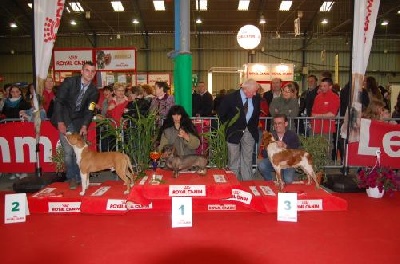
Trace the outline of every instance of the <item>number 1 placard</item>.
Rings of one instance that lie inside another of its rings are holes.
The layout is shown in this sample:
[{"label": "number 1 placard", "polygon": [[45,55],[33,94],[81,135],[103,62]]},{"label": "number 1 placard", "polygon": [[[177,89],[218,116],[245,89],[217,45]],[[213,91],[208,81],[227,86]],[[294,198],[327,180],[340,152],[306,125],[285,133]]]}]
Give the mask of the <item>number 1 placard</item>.
[{"label": "number 1 placard", "polygon": [[172,226],[173,228],[178,227],[192,227],[192,197],[172,197]]}]

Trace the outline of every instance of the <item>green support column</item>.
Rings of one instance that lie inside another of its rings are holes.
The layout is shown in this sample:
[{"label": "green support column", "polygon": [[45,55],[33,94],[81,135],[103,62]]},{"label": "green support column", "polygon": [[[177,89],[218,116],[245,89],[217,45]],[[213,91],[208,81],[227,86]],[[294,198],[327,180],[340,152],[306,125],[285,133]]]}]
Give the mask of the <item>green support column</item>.
[{"label": "green support column", "polygon": [[174,69],[174,92],[176,104],[183,106],[189,116],[192,116],[192,54],[178,54],[173,61],[175,62]]}]

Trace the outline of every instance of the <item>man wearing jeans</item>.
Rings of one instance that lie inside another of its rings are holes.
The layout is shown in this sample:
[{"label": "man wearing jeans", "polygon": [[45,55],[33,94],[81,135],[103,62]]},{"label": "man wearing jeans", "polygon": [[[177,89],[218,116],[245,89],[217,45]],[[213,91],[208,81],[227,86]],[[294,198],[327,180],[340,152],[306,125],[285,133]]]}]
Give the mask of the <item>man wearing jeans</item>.
[{"label": "man wearing jeans", "polygon": [[56,97],[54,103],[54,112],[51,119],[52,123],[58,130],[60,134],[60,141],[64,151],[64,158],[66,170],[66,176],[69,183],[70,189],[76,189],[77,184],[80,180],[80,175],[79,168],[76,162],[75,154],[72,148],[66,140],[65,135],[67,132],[78,133],[82,136],[86,136],[88,132],[87,128],[92,120],[94,109],[99,96],[97,88],[92,82],[92,81],[96,74],[96,70],[95,65],[91,62],[85,62],[81,71],[81,75],[68,78],[66,78],[57,91]]},{"label": "man wearing jeans", "polygon": [[[278,141],[277,143],[279,147],[290,149],[298,149],[300,146],[300,141],[297,135],[294,131],[287,129],[288,125],[288,120],[286,115],[282,114],[276,114],[273,119],[273,126],[274,130],[272,132],[274,139]],[[265,180],[270,181],[272,180],[272,173],[274,170],[270,161],[267,154],[266,150],[262,150],[262,155],[264,159],[261,160],[258,165],[258,169]],[[281,169],[281,174],[285,183],[287,184],[292,183],[295,173],[295,169],[293,168]]]}]

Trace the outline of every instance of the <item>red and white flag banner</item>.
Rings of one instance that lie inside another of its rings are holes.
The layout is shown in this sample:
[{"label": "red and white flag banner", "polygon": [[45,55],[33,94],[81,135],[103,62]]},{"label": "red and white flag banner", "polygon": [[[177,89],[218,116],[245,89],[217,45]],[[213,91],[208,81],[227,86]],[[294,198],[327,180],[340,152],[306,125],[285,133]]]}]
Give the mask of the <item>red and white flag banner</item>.
[{"label": "red and white flag banner", "polygon": [[359,140],[360,136],[360,123],[362,107],[361,103],[359,100],[359,94],[362,88],[364,77],[368,63],[369,55],[371,50],[372,42],[376,24],[376,20],[380,4],[380,0],[355,0],[354,9],[353,37],[352,56],[352,89],[351,93],[352,97],[351,106],[352,116],[351,120],[349,120],[347,111],[346,114],[344,123],[341,129],[341,133],[342,137],[347,137],[347,126],[350,125],[349,129],[350,133],[349,138],[349,142],[354,142]]},{"label": "red and white flag banner", "polygon": [[53,47],[56,39],[56,35],[61,22],[61,19],[64,7],[65,0],[34,0],[34,11],[35,53],[36,81],[36,87],[38,95],[42,95],[44,81],[48,75],[48,71],[51,59]]},{"label": "red and white flag banner", "polygon": [[392,124],[385,122],[366,119],[361,119],[360,126],[362,133],[361,133],[359,142],[350,143],[348,147],[348,163],[352,166],[374,166],[377,160],[377,151],[380,151],[380,163],[391,168],[400,168],[399,157],[400,159],[400,125]]}]

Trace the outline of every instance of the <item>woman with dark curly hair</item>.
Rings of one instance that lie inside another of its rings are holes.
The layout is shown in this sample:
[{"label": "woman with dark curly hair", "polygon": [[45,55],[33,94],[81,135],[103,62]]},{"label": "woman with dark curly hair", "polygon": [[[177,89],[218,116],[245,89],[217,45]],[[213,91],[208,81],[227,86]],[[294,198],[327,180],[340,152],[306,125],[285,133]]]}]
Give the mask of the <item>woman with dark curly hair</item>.
[{"label": "woman with dark curly hair", "polygon": [[173,105],[170,109],[164,122],[161,128],[157,139],[160,143],[158,148],[160,152],[164,146],[168,144],[174,145],[178,155],[181,156],[191,154],[195,154],[196,149],[200,146],[200,138],[192,121],[183,107],[179,105]]}]

